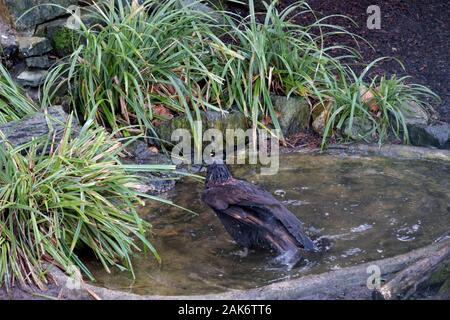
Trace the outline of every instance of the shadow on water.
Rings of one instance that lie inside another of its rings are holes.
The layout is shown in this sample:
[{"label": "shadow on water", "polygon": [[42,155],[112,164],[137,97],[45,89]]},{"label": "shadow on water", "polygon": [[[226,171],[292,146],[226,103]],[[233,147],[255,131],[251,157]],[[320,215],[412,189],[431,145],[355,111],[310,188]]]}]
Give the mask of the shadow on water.
[{"label": "shadow on water", "polygon": [[149,203],[140,213],[153,224],[154,230],[153,242],[163,259],[162,268],[158,267],[154,259],[150,256],[136,255],[134,259],[136,279],[132,279],[129,273],[116,271],[108,275],[97,262],[89,263],[99,285],[140,294],[160,294],[164,295],[213,293],[233,289],[246,289],[313,273],[320,273],[396,255],[430,244],[435,238],[447,230],[450,223],[450,166],[444,163],[421,161],[410,161],[373,157],[289,154],[281,156],[279,173],[275,176],[259,176],[257,168],[246,166],[232,170],[235,175],[260,184],[270,191],[304,222],[312,237],[323,237],[333,240],[330,249],[314,258],[306,259],[290,271],[272,267],[269,262],[274,257],[269,253],[251,251],[246,257],[241,255],[241,249],[230,238],[212,211],[202,204],[200,197],[203,187],[202,183],[187,180],[178,184],[172,195],[173,202],[199,212],[198,217],[181,210]]}]

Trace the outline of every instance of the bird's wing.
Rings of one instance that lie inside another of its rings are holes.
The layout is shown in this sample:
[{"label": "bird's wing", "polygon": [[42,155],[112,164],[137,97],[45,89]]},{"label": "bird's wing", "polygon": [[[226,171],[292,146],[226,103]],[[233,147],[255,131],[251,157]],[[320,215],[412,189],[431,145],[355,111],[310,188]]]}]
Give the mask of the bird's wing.
[{"label": "bird's wing", "polygon": [[277,219],[287,230],[305,249],[312,250],[316,248],[314,244],[308,236],[304,232],[302,224],[297,217],[267,191],[253,184],[246,181],[234,179],[232,184],[226,184],[206,189],[202,195],[202,200],[213,209],[223,211],[232,206],[236,206],[247,207],[261,215],[271,215]]},{"label": "bird's wing", "polygon": [[316,250],[317,248],[313,242],[306,234],[304,230],[302,222],[290,211],[286,207],[280,203],[275,206],[261,206],[253,207],[253,210],[261,214],[272,214],[287,230],[305,249],[310,250]]},{"label": "bird's wing", "polygon": [[232,205],[248,206],[249,207],[256,205],[274,205],[279,202],[268,192],[246,181],[234,179],[232,184],[225,184],[205,189],[202,194],[202,200],[213,209],[219,210],[223,210]]}]

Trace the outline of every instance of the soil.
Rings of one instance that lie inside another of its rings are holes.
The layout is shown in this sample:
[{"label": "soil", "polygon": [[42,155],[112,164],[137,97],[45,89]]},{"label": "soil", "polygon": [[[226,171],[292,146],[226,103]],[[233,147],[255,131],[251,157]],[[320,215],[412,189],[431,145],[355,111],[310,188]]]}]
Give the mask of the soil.
[{"label": "soil", "polygon": [[[380,57],[394,57],[401,61],[405,68],[405,71],[400,64],[394,60],[384,62],[374,69],[375,74],[396,74],[400,76],[411,76],[410,81],[427,86],[441,97],[442,102],[434,104],[437,112],[436,118],[450,123],[450,18],[450,2],[438,0],[383,0],[360,0],[356,1],[340,0],[308,0],[306,1],[319,17],[339,14],[349,16],[357,25],[344,18],[335,17],[328,20],[329,23],[338,24],[347,28],[347,30],[367,40],[374,47],[372,48],[361,40],[355,45],[355,40],[348,36],[336,36],[332,41],[338,44],[358,47],[366,64]],[[371,30],[367,28],[367,8],[371,5],[378,5],[381,10],[381,30]],[[297,1],[295,0],[279,0],[281,9]],[[297,23],[307,23],[313,21],[311,17],[304,16]],[[242,7],[235,10],[243,12]]]}]

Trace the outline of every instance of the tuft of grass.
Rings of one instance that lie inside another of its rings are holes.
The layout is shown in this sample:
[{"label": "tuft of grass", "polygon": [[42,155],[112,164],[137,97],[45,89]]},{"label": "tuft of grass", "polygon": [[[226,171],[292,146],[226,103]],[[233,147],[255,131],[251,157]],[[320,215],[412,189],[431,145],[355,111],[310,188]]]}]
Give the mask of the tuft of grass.
[{"label": "tuft of grass", "polygon": [[408,83],[410,77],[404,77],[398,78],[394,75],[390,77],[383,76],[379,79],[375,78],[372,83],[371,88],[375,87],[373,91],[375,96],[375,105],[379,107],[379,111],[375,115],[380,128],[381,137],[390,130],[399,139],[402,133],[405,144],[409,142],[409,135],[407,126],[405,120],[405,116],[413,110],[408,110],[408,106],[412,103],[429,115],[433,112],[432,101],[436,101],[440,100],[439,96],[425,86],[414,83]]},{"label": "tuft of grass", "polygon": [[409,110],[404,110],[409,103],[414,103],[426,113],[430,113],[432,109],[431,100],[440,98],[425,86],[407,83],[408,77],[397,78],[396,76],[387,77],[385,75],[366,80],[368,74],[375,65],[386,58],[379,58],[367,66],[359,76],[351,69],[347,67],[347,72],[341,72],[338,77],[329,82],[325,91],[331,101],[323,136],[322,147],[326,146],[327,138],[333,134],[333,130],[343,130],[345,124],[351,132],[356,117],[371,124],[366,132],[361,132],[362,138],[368,141],[377,139],[380,146],[391,132],[398,138],[402,137],[405,143],[409,142],[408,130],[406,122],[405,115]]},{"label": "tuft of grass", "polygon": [[[325,24],[325,20],[318,20],[310,25],[299,25],[292,20],[306,14],[314,14],[308,5],[303,1],[296,2],[279,12],[275,1],[265,5],[266,11],[262,17],[255,12],[254,1],[249,0],[249,17],[226,15],[226,21],[230,28],[228,34],[233,40],[232,49],[242,55],[246,59],[232,58],[227,62],[221,75],[225,80],[225,87],[222,96],[228,106],[235,105],[247,116],[251,119],[254,129],[258,126],[267,127],[265,123],[260,120],[270,118],[275,129],[281,129],[277,119],[277,115],[271,100],[271,95],[276,94],[289,96],[293,95],[317,99],[325,98],[322,92],[324,84],[328,78],[332,77],[334,70],[340,66],[339,60],[344,57],[333,57],[328,53],[332,50],[341,50],[348,57],[356,58],[357,54],[350,49],[343,46],[325,47],[324,42],[329,35],[345,32],[341,27]],[[329,29],[328,33],[322,30]],[[318,31],[316,36],[313,30]]]},{"label": "tuft of grass", "polygon": [[[89,14],[98,23],[90,27],[82,24],[79,32],[83,42],[65,62],[51,71],[48,79],[65,79],[72,95],[74,108],[86,119],[93,109],[97,109],[96,122],[116,131],[120,128],[129,128],[121,132],[128,134],[150,133],[155,136],[154,121],[166,118],[160,113],[185,114],[191,124],[196,141],[200,142],[195,125],[195,120],[200,120],[200,110],[207,108],[217,110],[221,109],[205,101],[201,88],[201,83],[209,83],[212,89],[217,91],[222,79],[211,72],[210,64],[213,63],[213,50],[224,50],[225,46],[211,30],[217,25],[217,20],[208,13],[197,10],[194,4],[183,8],[177,0],[164,1],[148,0],[141,5],[134,1],[130,3],[118,0],[105,1],[95,2]],[[52,92],[47,84],[46,99],[51,100]],[[162,109],[166,112],[157,112]]]},{"label": "tuft of grass", "polygon": [[33,101],[24,95],[23,91],[14,81],[10,75],[7,69],[0,63],[0,124],[4,124],[10,121],[18,120],[29,114],[35,113],[37,109],[34,105]]},{"label": "tuft of grass", "polygon": [[[53,136],[46,140],[34,140],[26,145],[14,148],[6,143],[0,150],[0,286],[12,287],[16,282],[24,285],[33,283],[43,289],[46,282],[44,262],[49,262],[67,271],[75,266],[92,279],[92,275],[80,258],[80,254],[93,254],[102,264],[108,272],[112,266],[133,271],[131,257],[132,251],[149,250],[159,262],[160,258],[154,247],[146,238],[151,226],[138,216],[135,208],[143,203],[140,197],[144,196],[131,188],[139,179],[131,174],[137,171],[170,171],[176,169],[171,165],[127,166],[120,163],[119,154],[125,145],[113,138],[114,134],[107,133],[104,128],[91,128],[91,121],[87,122],[76,137],[73,137],[70,121],[62,139],[56,142]],[[171,202],[148,196],[153,200]],[[48,149],[48,153],[41,152]]]},{"label": "tuft of grass", "polygon": [[[197,11],[197,2],[182,8],[176,0],[161,1],[147,0],[142,5],[130,4],[112,0],[95,3],[91,15],[99,24],[89,27],[82,24],[80,33],[83,43],[68,59],[66,63],[58,66],[49,74],[50,84],[56,79],[66,79],[74,99],[74,106],[85,118],[93,108],[98,108],[96,119],[99,124],[115,129],[138,124],[139,132],[130,129],[127,133],[137,133],[149,130],[151,135],[156,135],[155,120],[165,120],[161,113],[184,114],[191,125],[196,145],[201,144],[195,120],[201,120],[201,110],[209,109],[222,111],[237,107],[252,121],[254,129],[258,126],[269,127],[263,120],[270,118],[275,129],[281,129],[270,96],[274,94],[322,97],[321,92],[323,85],[337,67],[342,57],[331,57],[330,50],[340,50],[349,56],[356,57],[356,52],[342,46],[324,47],[324,41],[327,36],[345,31],[341,28],[327,24],[323,19],[307,26],[299,25],[292,21],[297,16],[313,13],[304,1],[298,2],[281,11],[276,8],[276,1],[266,5],[267,11],[263,19],[255,13],[253,0],[249,1],[250,13],[248,17],[242,17],[226,11],[213,13]],[[319,35],[315,35],[313,30],[320,30]],[[52,96],[48,89],[45,96]],[[322,28],[332,30],[325,33]]]}]

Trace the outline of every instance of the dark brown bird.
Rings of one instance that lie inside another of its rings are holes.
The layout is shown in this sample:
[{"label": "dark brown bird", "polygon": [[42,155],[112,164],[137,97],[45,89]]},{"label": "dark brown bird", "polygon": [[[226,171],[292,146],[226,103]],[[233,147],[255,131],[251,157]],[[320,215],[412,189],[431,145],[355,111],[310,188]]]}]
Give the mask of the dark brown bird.
[{"label": "dark brown bird", "polygon": [[306,235],[298,218],[268,192],[260,187],[246,181],[233,178],[226,164],[213,164],[208,167],[205,185],[205,189],[202,194],[202,201],[214,210],[227,231],[238,244],[246,248],[257,247],[274,250],[283,258],[278,261],[292,266],[293,259],[297,262],[304,251],[316,251],[317,248],[311,239]]}]

